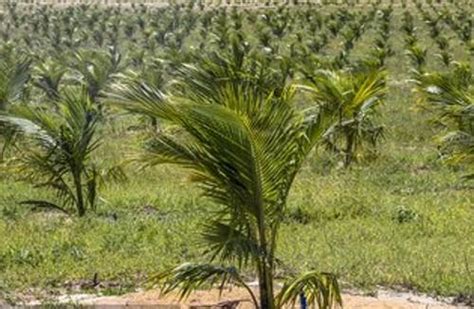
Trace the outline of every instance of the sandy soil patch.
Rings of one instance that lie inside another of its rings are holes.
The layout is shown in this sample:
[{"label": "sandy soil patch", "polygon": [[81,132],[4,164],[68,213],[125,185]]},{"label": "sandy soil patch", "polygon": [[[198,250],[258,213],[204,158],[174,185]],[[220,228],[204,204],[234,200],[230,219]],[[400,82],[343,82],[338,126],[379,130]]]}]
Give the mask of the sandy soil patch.
[{"label": "sandy soil patch", "polygon": [[[68,300],[74,302],[84,305],[99,308],[112,305],[137,307],[142,306],[152,306],[156,308],[174,308],[178,309],[185,308],[227,308],[218,305],[228,304],[236,300],[240,301],[239,305],[235,308],[249,309],[253,308],[248,295],[243,289],[235,288],[229,291],[225,291],[221,296],[217,290],[205,291],[198,291],[192,294],[187,300],[180,302],[176,296],[168,296],[164,297],[156,290],[127,294],[128,295],[109,297],[72,298]],[[361,295],[356,292],[349,292],[343,294],[344,308],[349,309],[438,309],[461,308],[467,308],[469,307],[451,305],[445,302],[426,296],[409,293],[402,293],[384,290],[380,290],[375,297]],[[62,300],[67,302],[67,297]]]}]

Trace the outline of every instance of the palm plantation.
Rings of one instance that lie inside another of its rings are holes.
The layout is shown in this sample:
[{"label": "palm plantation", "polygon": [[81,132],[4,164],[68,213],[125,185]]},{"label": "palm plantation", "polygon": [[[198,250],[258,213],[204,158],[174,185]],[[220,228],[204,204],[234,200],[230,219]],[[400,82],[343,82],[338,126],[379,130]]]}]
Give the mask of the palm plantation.
[{"label": "palm plantation", "polygon": [[0,301],[17,306],[22,295],[55,301],[61,293],[125,294],[153,284],[161,294],[202,301],[200,294],[238,286],[255,308],[333,308],[342,306],[342,289],[355,289],[376,294],[380,286],[450,297],[455,301],[470,304],[473,288],[470,273],[474,248],[470,243],[472,203],[473,155],[472,1],[364,0],[333,4],[295,1],[291,4],[278,5],[279,0],[255,3],[251,1],[170,1],[166,7],[120,1],[121,6],[85,4],[53,6],[32,5],[19,1],[0,6],[0,297]]}]

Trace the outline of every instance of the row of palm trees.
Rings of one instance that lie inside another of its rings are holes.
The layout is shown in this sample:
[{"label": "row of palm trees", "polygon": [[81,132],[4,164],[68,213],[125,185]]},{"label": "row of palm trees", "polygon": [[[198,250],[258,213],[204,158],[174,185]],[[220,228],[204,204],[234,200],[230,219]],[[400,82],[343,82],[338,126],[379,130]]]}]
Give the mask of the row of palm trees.
[{"label": "row of palm trees", "polygon": [[[186,6],[177,6],[172,9],[166,8],[161,9],[137,6],[130,8],[111,7],[102,9],[84,6],[70,7],[60,10],[47,7],[37,7],[33,12],[21,12],[13,5],[7,11],[7,16],[0,15],[2,21],[1,34],[6,41],[10,40],[29,49],[37,49],[39,46],[45,55],[56,55],[70,49],[87,48],[94,46],[120,45],[121,50],[135,50],[130,46],[140,44],[141,49],[155,53],[163,46],[177,51],[181,49],[197,29],[203,38],[202,42],[208,42],[207,35],[220,27],[219,20],[227,19],[231,16],[241,16],[236,25],[247,27],[256,27],[264,40],[288,38],[294,33],[292,29],[301,29],[301,35],[312,38],[304,33],[314,30],[314,24],[306,23],[308,16],[321,15],[317,9],[311,8],[302,10],[285,7],[267,11],[263,14],[269,18],[261,18],[259,10],[248,10],[242,15],[234,12],[241,12],[234,8],[231,14],[227,13],[233,9],[215,9],[207,10],[202,14],[198,11]],[[362,23],[356,19],[362,15],[360,11],[354,16],[352,25],[347,23],[347,17],[354,14],[347,11],[347,7],[339,7],[337,12],[326,15],[321,20],[334,36],[343,26],[347,28],[340,33],[345,36],[345,44],[351,46],[354,40],[369,26],[370,18],[381,6],[373,4],[369,14],[365,14],[369,19]],[[472,25],[468,15],[459,15],[459,21],[451,21],[449,12],[454,11],[445,7],[440,17],[432,18],[431,22],[442,19],[450,22],[450,26],[465,30],[457,30],[464,38],[466,44],[470,44],[470,32]],[[204,49],[208,47],[206,43],[195,46]]]},{"label": "row of palm trees", "polygon": [[[474,21],[470,15],[468,10],[466,10],[466,6],[463,6],[458,3],[454,3],[452,8],[445,6],[440,9],[431,5],[426,8],[422,6],[416,6],[426,24],[430,27],[430,35],[432,39],[438,39],[441,33],[445,33],[448,29],[443,29],[443,24],[452,30],[471,53],[474,53],[474,42],[472,36],[472,30]],[[430,9],[433,13],[433,16],[430,12]],[[468,5],[472,6],[472,3]]]},{"label": "row of palm trees", "polygon": [[[308,28],[313,33],[327,24],[334,38],[347,21],[355,20],[357,16],[344,9],[324,16],[314,9],[306,10],[291,10],[283,7],[273,11],[266,11],[263,15],[255,11],[241,12],[234,9],[231,13],[224,9],[217,9],[201,13],[185,8],[153,10],[149,8],[135,8],[131,11],[115,8],[104,9],[80,7],[73,7],[63,10],[58,10],[42,7],[30,14],[22,14],[12,7],[7,18],[3,15],[4,24],[0,29],[5,40],[12,41],[28,50],[38,50],[45,55],[50,55],[57,58],[69,50],[94,46],[104,47],[110,45],[116,45],[123,51],[137,57],[137,61],[151,53],[156,53],[164,49],[179,53],[186,49],[184,42],[197,32],[204,42],[194,47],[203,50],[209,47],[209,36],[223,38],[222,45],[230,32],[237,31],[243,32],[243,25],[258,28],[258,41],[266,42],[289,38],[294,33],[293,29],[301,29],[301,35],[309,39],[304,30]],[[357,36],[350,33],[349,24],[343,33],[351,38]],[[360,32],[361,23],[357,21],[360,26],[354,25],[352,32]],[[314,23],[308,24],[303,22],[318,15]],[[145,55],[141,56],[132,46],[138,46]],[[254,39],[247,36],[250,44]]]}]

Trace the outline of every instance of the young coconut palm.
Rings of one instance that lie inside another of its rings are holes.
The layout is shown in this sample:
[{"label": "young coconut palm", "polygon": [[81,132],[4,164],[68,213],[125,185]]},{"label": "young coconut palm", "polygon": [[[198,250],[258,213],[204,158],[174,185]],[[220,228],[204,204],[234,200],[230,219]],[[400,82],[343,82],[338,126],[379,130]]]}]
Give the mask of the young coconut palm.
[{"label": "young coconut palm", "polygon": [[443,50],[439,53],[435,54],[435,56],[447,69],[453,61],[453,57],[451,53],[447,50]]},{"label": "young coconut palm", "polygon": [[[154,89],[160,91],[164,89],[166,85],[165,74],[164,68],[162,64],[160,59],[152,59],[144,63],[140,71],[127,70],[123,73],[115,75],[118,79],[128,85],[133,85],[136,87],[144,87],[150,89]],[[150,119],[152,127],[155,131],[159,129],[158,124],[158,119],[150,115],[143,115],[145,119]]]},{"label": "young coconut palm", "polygon": [[[283,289],[275,297],[274,284],[278,249],[277,245],[280,227],[283,220],[289,191],[303,162],[320,138],[331,118],[322,112],[309,114],[300,111],[292,103],[294,87],[285,87],[277,97],[270,91],[268,95],[262,96],[258,89],[243,82],[240,86],[234,83],[221,86],[217,97],[209,101],[204,100],[201,92],[185,97],[166,97],[160,91],[144,85],[122,83],[115,85],[110,99],[131,111],[159,118],[174,126],[173,134],[163,130],[150,138],[140,159],[147,166],[162,164],[174,164],[189,170],[192,181],[200,187],[204,196],[215,202],[220,209],[204,224],[203,233],[205,252],[210,258],[210,264],[185,264],[160,274],[154,279],[161,284],[164,293],[179,289],[183,298],[193,291],[219,282],[221,288],[228,283],[243,286],[250,294],[256,308],[267,309],[281,308],[286,304],[293,302],[304,292],[310,304],[317,305],[321,308],[331,308],[341,303],[339,288],[334,275],[325,273],[312,272],[298,278],[289,278]],[[253,267],[258,277],[259,293],[258,298],[245,282],[238,270],[245,265]]]},{"label": "young coconut palm", "polygon": [[66,67],[59,63],[51,59],[49,59],[33,68],[33,85],[42,91],[46,96],[49,100],[56,101],[59,97],[59,89],[63,78],[67,71]]},{"label": "young coconut palm", "polygon": [[417,85],[416,89],[420,96],[421,100],[428,108],[436,113],[435,121],[447,130],[439,138],[440,154],[449,162],[457,164],[464,163],[471,167],[471,172],[467,178],[474,178],[474,171],[472,171],[474,164],[474,78],[470,66],[465,64],[455,63],[455,68],[452,72],[442,73],[420,74],[415,81]]},{"label": "young coconut palm", "polygon": [[[7,116],[0,115],[0,121],[15,127],[22,133],[23,138],[19,144],[18,156],[14,162],[14,166],[23,179],[34,183],[36,187],[48,188],[54,191],[61,204],[40,200],[25,200],[22,204],[31,205],[37,208],[53,208],[69,214],[75,209],[79,216],[83,216],[87,209],[95,209],[96,205],[98,186],[103,183],[105,173],[100,170],[92,160],[92,154],[99,146],[99,140],[97,136],[98,114],[86,91],[77,91],[77,89],[69,89],[61,97],[57,104],[57,110],[54,114],[49,110],[24,105],[13,108]],[[120,176],[119,170],[115,169],[106,175]]]},{"label": "young coconut palm", "polygon": [[233,90],[236,97],[244,87],[247,92],[251,89],[253,94],[265,97],[272,93],[277,97],[291,76],[293,68],[288,58],[282,57],[275,57],[260,51],[253,51],[242,36],[231,36],[230,43],[226,49],[218,52],[211,52],[204,56],[196,56],[192,64],[181,65],[174,73],[176,77],[171,86],[172,91],[182,96],[190,96],[214,103],[221,101],[222,91],[226,96],[226,92]]},{"label": "young coconut palm", "polygon": [[[113,76],[123,70],[122,59],[121,55],[115,47],[110,47],[108,53],[100,51],[95,51],[87,50],[76,52],[73,57],[71,66],[73,73],[72,80],[86,88],[91,99],[97,104],[98,102],[101,91],[105,89],[113,80]],[[103,105],[98,104],[100,110]]]},{"label": "young coconut palm", "polygon": [[424,69],[426,64],[427,50],[428,49],[420,47],[417,45],[412,45],[414,46],[409,46],[406,51],[406,54],[409,58],[412,64],[412,66],[414,70],[419,72],[423,72]]},{"label": "young coconut palm", "polygon": [[385,82],[385,75],[383,71],[352,73],[340,71],[320,71],[310,78],[310,86],[306,88],[312,93],[316,102],[321,106],[337,115],[335,120],[323,135],[323,141],[329,149],[344,156],[343,163],[346,168],[355,160],[365,157],[367,153],[373,157],[376,153],[376,147],[383,135],[383,126],[377,124],[375,118],[377,106],[382,103],[386,89]]}]

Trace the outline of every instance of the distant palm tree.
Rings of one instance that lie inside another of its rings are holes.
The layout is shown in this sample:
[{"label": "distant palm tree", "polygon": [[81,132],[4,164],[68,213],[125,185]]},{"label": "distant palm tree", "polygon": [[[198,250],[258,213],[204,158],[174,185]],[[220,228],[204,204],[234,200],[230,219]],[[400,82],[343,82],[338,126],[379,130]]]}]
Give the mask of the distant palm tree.
[{"label": "distant palm tree", "polygon": [[[124,72],[116,75],[116,77],[122,81],[126,81],[127,84],[137,86],[137,87],[144,86],[150,89],[154,89],[160,91],[164,90],[166,86],[165,70],[160,60],[155,59],[150,60],[143,63],[139,71],[131,70],[127,70]],[[146,114],[145,118],[150,119],[152,127],[156,130],[158,130],[158,121],[156,118]]]},{"label": "distant palm tree", "polygon": [[312,93],[314,99],[318,104],[336,115],[334,121],[324,133],[322,139],[328,149],[343,155],[343,163],[346,168],[355,160],[363,156],[367,152],[371,155],[375,154],[377,145],[383,136],[383,126],[377,124],[375,117],[377,106],[381,104],[386,91],[384,71],[377,71],[354,73],[339,71],[318,71],[313,76],[309,76],[309,87],[304,87]]},{"label": "distant palm tree", "polygon": [[412,63],[413,68],[417,71],[421,72],[423,71],[426,64],[427,50],[426,48],[421,47],[417,45],[413,45],[413,46],[408,47],[406,51],[406,55],[408,56]]},{"label": "distant palm tree", "polygon": [[[140,159],[147,166],[162,164],[174,164],[189,170],[192,181],[198,184],[204,195],[219,205],[219,210],[206,220],[203,233],[205,249],[211,260],[210,264],[185,264],[158,275],[155,279],[163,284],[164,293],[180,288],[183,298],[192,291],[210,283],[233,283],[245,287],[249,292],[257,308],[268,309],[279,308],[298,299],[301,293],[305,293],[309,303],[317,305],[321,308],[329,308],[341,303],[339,288],[334,275],[325,273],[310,272],[301,277],[289,278],[280,293],[275,297],[274,284],[275,271],[277,264],[277,243],[280,227],[283,221],[289,192],[295,178],[305,159],[320,139],[332,118],[321,110],[307,114],[297,109],[292,102],[295,87],[284,87],[277,96],[270,90],[265,97],[245,82],[239,84],[235,82],[216,87],[217,95],[211,94],[208,101],[201,91],[187,93],[186,97],[168,97],[145,84],[123,83],[114,85],[110,99],[131,111],[159,118],[174,127],[171,133],[165,130],[150,138]],[[251,265],[257,273],[259,285],[259,299],[245,283],[237,269],[245,265]]]},{"label": "distant palm tree", "polygon": [[53,101],[59,99],[59,88],[64,77],[68,69],[63,65],[53,60],[49,59],[34,67],[32,73],[33,85],[39,89],[43,91],[47,98]]},{"label": "distant palm tree", "polygon": [[[103,90],[112,82],[114,74],[120,73],[123,69],[122,57],[116,48],[112,47],[107,52],[87,50],[83,50],[75,53],[72,57],[70,67],[72,70],[72,76],[71,81],[83,86],[87,91],[91,99],[97,104],[102,90]],[[98,103],[99,108],[102,106]]]}]

